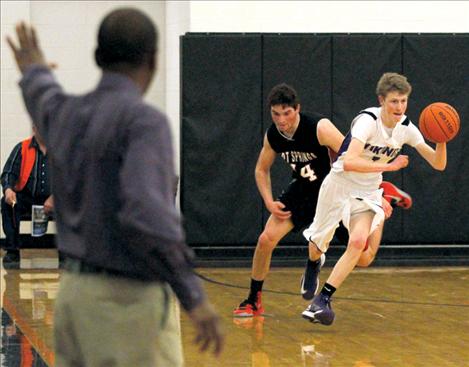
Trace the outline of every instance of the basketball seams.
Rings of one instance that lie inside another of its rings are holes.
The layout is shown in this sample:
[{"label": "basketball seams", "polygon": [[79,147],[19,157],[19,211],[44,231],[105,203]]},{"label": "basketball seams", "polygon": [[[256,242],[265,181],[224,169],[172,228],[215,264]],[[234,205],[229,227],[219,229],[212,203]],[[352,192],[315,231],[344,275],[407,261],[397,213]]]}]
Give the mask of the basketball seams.
[{"label": "basketball seams", "polygon": [[438,121],[435,115],[431,109],[431,104],[424,109],[423,118],[423,125],[425,128],[426,138],[432,142],[437,143],[444,141],[447,137],[444,131],[438,123]]},{"label": "basketball seams", "polygon": [[429,135],[428,129],[426,125],[426,120],[425,116],[428,111],[428,108],[425,108],[422,113],[419,122],[419,126],[422,131],[424,136],[428,139]]},{"label": "basketball seams", "polygon": [[454,138],[459,132],[460,126],[460,120],[459,115],[454,107],[448,104],[443,102],[438,102],[439,106],[446,112],[448,113],[447,116],[452,118],[451,124],[455,131],[454,132],[450,139],[450,140]]},{"label": "basketball seams", "polygon": [[419,122],[419,126],[422,131],[424,135],[428,140],[432,140],[433,139],[429,139],[430,133],[429,135],[429,130],[426,124],[427,118],[426,119],[426,115],[428,112],[428,107],[422,111],[422,113]]},{"label": "basketball seams", "polygon": [[445,110],[448,114],[448,117],[451,117],[452,121],[452,125],[455,129],[454,137],[455,136],[456,136],[459,131],[460,127],[460,121],[459,116],[456,110],[451,106],[447,104],[442,103],[441,108]]},{"label": "basketball seams", "polygon": [[441,126],[440,121],[437,117],[433,110],[433,107],[437,107],[438,106],[431,105],[429,111],[430,109],[430,112],[433,117],[434,121],[446,138],[447,140],[450,139],[450,136],[446,133],[445,129]]}]

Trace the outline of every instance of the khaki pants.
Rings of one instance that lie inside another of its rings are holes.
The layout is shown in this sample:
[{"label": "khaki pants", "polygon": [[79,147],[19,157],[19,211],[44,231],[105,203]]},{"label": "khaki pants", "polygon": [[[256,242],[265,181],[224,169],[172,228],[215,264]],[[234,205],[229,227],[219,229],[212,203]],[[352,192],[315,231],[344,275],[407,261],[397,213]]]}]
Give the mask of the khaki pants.
[{"label": "khaki pants", "polygon": [[75,273],[63,271],[55,307],[54,331],[56,367],[109,367],[113,366],[124,367],[170,367],[183,365],[182,351],[178,312],[173,293],[166,284],[155,282],[145,282],[101,274]]}]

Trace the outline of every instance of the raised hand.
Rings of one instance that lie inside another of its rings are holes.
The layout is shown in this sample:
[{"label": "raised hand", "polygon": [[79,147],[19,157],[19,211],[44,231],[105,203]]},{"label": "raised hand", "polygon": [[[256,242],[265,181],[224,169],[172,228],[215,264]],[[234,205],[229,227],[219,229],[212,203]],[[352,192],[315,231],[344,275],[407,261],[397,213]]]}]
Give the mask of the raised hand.
[{"label": "raised hand", "polygon": [[16,44],[12,38],[8,36],[6,39],[14,55],[19,70],[23,73],[29,66],[37,64],[51,67],[46,62],[42,52],[40,48],[38,39],[35,31],[33,27],[28,25],[24,22],[21,22],[16,25],[16,32],[19,44]]}]

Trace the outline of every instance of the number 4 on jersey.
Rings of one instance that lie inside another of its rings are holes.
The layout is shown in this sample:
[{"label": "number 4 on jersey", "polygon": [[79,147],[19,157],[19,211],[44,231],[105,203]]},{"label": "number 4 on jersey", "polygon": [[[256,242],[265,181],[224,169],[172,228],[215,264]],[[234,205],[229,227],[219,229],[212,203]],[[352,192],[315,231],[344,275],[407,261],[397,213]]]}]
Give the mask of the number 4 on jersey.
[{"label": "number 4 on jersey", "polygon": [[[308,179],[309,181],[313,181],[317,179],[317,175],[316,177],[314,170],[310,167],[309,163],[308,165],[302,167],[300,171],[300,175],[304,178]],[[296,170],[296,166],[295,164],[291,164],[292,169],[295,170]]]}]

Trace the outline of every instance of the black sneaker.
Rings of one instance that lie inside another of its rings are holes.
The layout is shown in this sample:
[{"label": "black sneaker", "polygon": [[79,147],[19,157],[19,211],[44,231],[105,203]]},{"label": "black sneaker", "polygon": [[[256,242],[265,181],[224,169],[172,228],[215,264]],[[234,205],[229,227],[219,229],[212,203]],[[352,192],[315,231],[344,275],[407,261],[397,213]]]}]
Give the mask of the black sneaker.
[{"label": "black sneaker", "polygon": [[3,265],[5,269],[10,269],[19,268],[20,256],[19,250],[8,250],[3,258]]},{"label": "black sneaker", "polygon": [[302,275],[301,282],[301,292],[302,298],[306,300],[311,301],[318,290],[319,286],[319,275],[321,268],[325,262],[325,254],[322,254],[320,258],[316,263],[307,262],[304,274]]},{"label": "black sneaker", "polygon": [[329,297],[321,293],[315,296],[312,303],[308,307],[302,314],[302,317],[314,323],[320,323],[324,325],[330,325],[334,322],[335,315],[331,307],[330,302],[331,302]]}]

